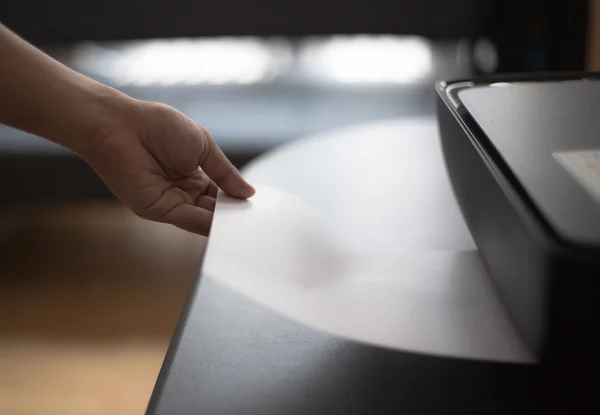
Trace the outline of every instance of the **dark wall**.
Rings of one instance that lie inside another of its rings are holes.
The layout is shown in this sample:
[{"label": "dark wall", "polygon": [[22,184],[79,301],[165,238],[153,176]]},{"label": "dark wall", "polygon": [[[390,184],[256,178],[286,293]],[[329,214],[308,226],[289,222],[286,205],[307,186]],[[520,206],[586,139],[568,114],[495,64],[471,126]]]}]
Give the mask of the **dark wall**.
[{"label": "dark wall", "polygon": [[493,18],[490,22],[486,32],[500,50],[498,72],[583,70],[585,66],[587,31],[589,12],[589,2],[584,0],[504,0],[495,2],[491,11]]},{"label": "dark wall", "polygon": [[349,33],[384,33],[421,35],[433,39],[475,38],[481,35],[489,36],[497,46],[499,53],[499,72],[520,72],[562,70],[580,70],[584,68],[585,59],[588,11],[588,0],[323,0],[111,0],[97,1],[75,0],[0,0],[0,20],[34,44],[88,40],[113,40],[167,37],[186,37],[228,35],[299,35]]},{"label": "dark wall", "polygon": [[486,15],[490,0],[361,0],[215,0],[209,1],[179,0],[111,0],[97,1],[75,0],[35,0],[23,1],[5,0],[0,3],[0,18],[4,23],[29,40],[35,43],[163,37],[230,35],[295,35],[345,33],[390,33],[423,35],[432,38],[459,38],[473,33]]}]

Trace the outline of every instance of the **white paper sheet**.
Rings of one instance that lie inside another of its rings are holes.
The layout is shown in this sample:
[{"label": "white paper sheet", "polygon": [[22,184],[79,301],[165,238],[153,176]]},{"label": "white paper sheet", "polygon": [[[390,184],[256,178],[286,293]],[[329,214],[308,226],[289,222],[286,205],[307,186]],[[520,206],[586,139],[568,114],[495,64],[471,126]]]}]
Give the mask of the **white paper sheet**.
[{"label": "white paper sheet", "polygon": [[476,251],[423,250],[390,252],[367,248],[367,244],[359,245],[341,237],[312,206],[297,196],[270,187],[258,187],[256,196],[247,201],[235,200],[219,193],[213,225],[203,268],[205,275],[220,281],[264,306],[311,327],[353,340],[399,350],[461,358],[526,363],[535,361],[511,325],[489,282]]}]

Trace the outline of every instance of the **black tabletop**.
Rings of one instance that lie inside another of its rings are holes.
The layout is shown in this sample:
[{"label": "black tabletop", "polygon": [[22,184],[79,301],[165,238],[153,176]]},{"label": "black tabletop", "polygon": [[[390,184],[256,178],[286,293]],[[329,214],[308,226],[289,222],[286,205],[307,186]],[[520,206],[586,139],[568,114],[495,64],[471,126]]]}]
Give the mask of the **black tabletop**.
[{"label": "black tabletop", "polygon": [[290,320],[244,297],[204,275],[194,289],[168,353],[148,409],[148,414],[158,415],[199,414],[215,414],[267,415],[274,414],[438,414],[442,413],[505,414],[529,414],[548,413],[543,404],[540,374],[535,366],[494,363],[438,357],[401,352],[361,344],[318,331]]}]

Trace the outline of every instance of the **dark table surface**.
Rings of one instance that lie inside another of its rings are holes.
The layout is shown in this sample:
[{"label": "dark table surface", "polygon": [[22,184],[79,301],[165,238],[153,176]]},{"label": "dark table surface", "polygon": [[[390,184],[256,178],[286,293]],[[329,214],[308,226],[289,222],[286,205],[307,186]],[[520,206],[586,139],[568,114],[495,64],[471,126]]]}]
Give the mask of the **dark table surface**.
[{"label": "dark table surface", "polygon": [[543,407],[541,374],[535,366],[484,362],[446,358],[394,351],[353,342],[303,326],[271,311],[207,277],[201,277],[193,292],[166,359],[148,409],[148,415],[206,414],[412,414],[468,413],[473,414],[536,414],[547,413],[548,408]]}]

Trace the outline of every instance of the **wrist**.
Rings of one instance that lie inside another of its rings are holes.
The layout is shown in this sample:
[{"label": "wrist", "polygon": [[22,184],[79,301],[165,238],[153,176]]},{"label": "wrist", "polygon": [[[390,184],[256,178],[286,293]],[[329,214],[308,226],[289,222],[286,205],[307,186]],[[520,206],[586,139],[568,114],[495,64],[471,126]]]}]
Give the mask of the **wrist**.
[{"label": "wrist", "polygon": [[72,133],[68,142],[62,144],[82,157],[87,160],[97,148],[102,146],[106,138],[120,131],[130,128],[136,117],[140,102],[117,90],[102,84],[96,84],[91,90],[84,100],[84,104],[79,109],[78,122]]}]

